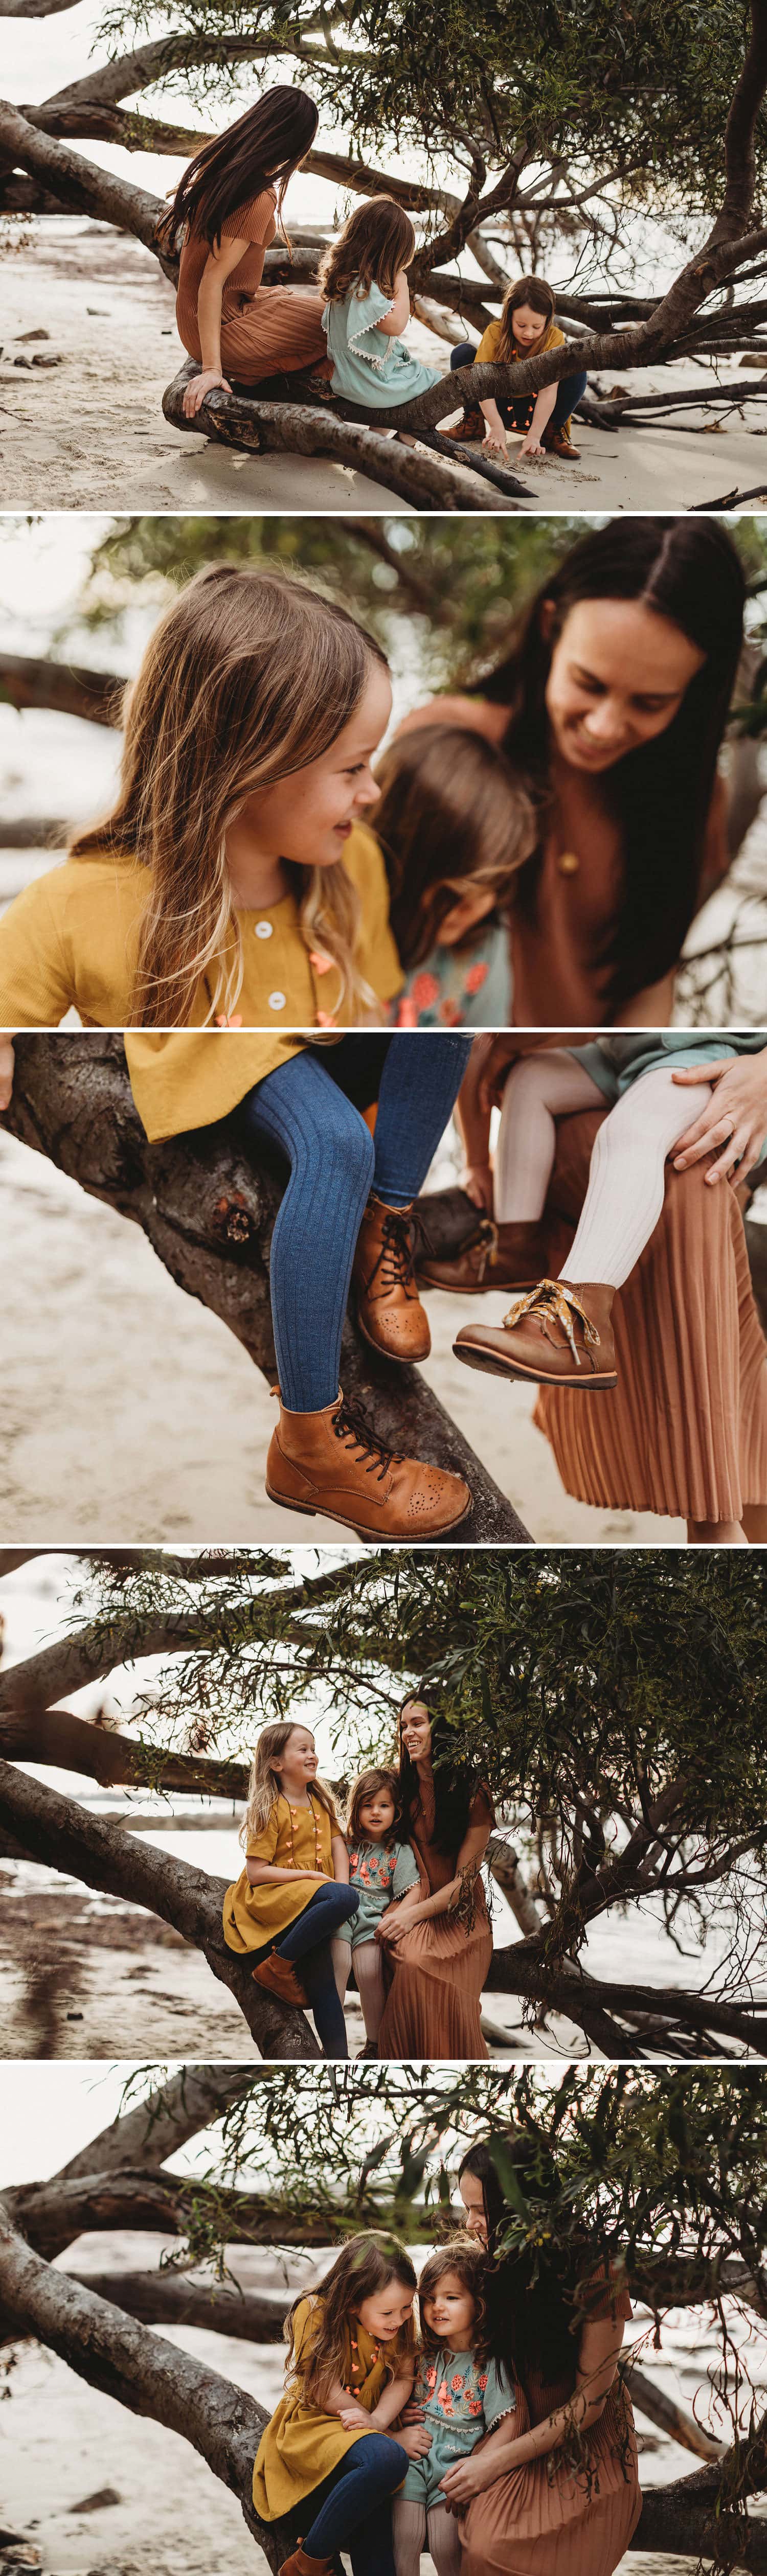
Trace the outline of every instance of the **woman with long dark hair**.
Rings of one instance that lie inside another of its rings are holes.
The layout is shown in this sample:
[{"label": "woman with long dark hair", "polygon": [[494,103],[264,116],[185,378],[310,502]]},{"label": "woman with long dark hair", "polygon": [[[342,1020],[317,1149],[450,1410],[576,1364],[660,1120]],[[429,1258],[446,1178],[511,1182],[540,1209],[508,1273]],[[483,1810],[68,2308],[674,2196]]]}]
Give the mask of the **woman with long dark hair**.
[{"label": "woman with long dark hair", "polygon": [[202,148],[183,173],[162,228],[162,237],[172,250],[182,232],[176,315],[180,339],[202,370],[185,389],[184,411],[193,417],[210,390],[234,380],[251,385],[280,374],[315,368],[328,372],[321,318],[323,300],[318,288],[262,287],[264,254],[281,222],[287,184],[310,150],[318,125],[317,105],[305,90],[281,84],[272,87],[224,133]]},{"label": "woman with long dark hair", "polygon": [[514,1022],[520,1027],[664,1026],[670,1021],[675,973],[689,923],[727,866],[723,791],[716,772],[742,644],[745,583],[737,550],[717,519],[625,517],[588,531],[569,551],[522,612],[502,660],[465,694],[439,698],[406,719],[407,724],[465,723],[501,747],[538,814],[537,846],[518,877],[511,926]]},{"label": "woman with long dark hair", "polygon": [[490,2142],[468,2150],[457,2175],[469,2229],[488,2247],[485,2359],[493,2361],[509,2397],[489,2436],[444,2479],[446,2500],[460,2520],[463,2576],[595,2576],[612,2576],[629,2545],[642,2509],[631,2403],[617,2374],[624,2327],[631,2314],[630,2298],[585,2242],[572,2241],[567,2255],[554,2246],[548,2220],[558,2192],[555,2162],[545,2141],[520,2130],[497,2137],[504,2170],[513,2182],[516,2213],[528,2217],[528,2241],[505,2251],[503,2234],[511,2214]]},{"label": "woman with long dark hair", "polygon": [[492,1939],[480,1869],[494,1817],[489,1792],[473,1771],[455,1757],[444,1718],[431,1697],[408,1696],[399,1718],[399,1769],[403,1833],[413,1848],[419,1871],[419,1885],[379,1926],[376,1934],[393,1977],[378,2042],[379,2058],[479,2059],[487,2056],[480,2020],[480,1998],[492,1955]]}]

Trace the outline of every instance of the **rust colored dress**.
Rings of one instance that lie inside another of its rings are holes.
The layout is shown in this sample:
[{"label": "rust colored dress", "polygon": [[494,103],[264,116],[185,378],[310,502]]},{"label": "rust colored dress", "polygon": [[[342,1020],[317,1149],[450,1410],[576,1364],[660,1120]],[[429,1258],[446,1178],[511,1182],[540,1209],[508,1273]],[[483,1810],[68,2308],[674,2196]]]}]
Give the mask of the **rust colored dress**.
[{"label": "rust colored dress", "polygon": [[[742,1215],[732,1187],[704,1188],[703,1163],[677,1174],[667,1163],[664,1207],[657,1226],[613,1307],[618,1388],[592,1397],[565,1388],[539,1391],[534,1419],[549,1441],[566,1491],[587,1503],[702,1521],[739,1520],[745,1504],[767,1503],[767,1349],[754,1301]],[[556,1159],[547,1201],[548,1259],[554,1276],[568,1252],[586,1189],[592,1145],[603,1113],[588,1112],[558,1121]]]},{"label": "rust colored dress", "polygon": [[[451,1913],[428,1919],[404,1935],[388,1965],[392,1980],[378,2042],[379,2059],[486,2059],[488,2052],[480,2030],[480,1998],[492,1957],[492,1937],[482,1881],[479,1874],[474,1884],[474,1923],[470,1931]],[[422,1787],[409,1832],[419,1869],[421,1897],[428,1898],[455,1876],[455,1860],[437,1850],[434,1843],[435,1819],[433,1783]],[[487,1791],[479,1787],[467,1815],[467,1826],[492,1825],[495,1817]]]},{"label": "rust colored dress", "polygon": [[[574,2470],[556,2450],[505,2475],[474,2497],[460,2521],[462,2547],[461,2576],[611,2576],[629,2547],[642,2507],[632,2409],[622,2383],[615,2379],[601,2416],[584,2439],[587,2465]],[[572,2366],[561,2378],[547,2383],[539,2370],[528,2370],[526,2389],[516,2384],[516,2412],[505,2426],[511,2438],[521,2435],[567,2403],[573,2388]],[[605,2294],[604,2302],[590,2310],[592,2317],[631,2318],[631,2305],[627,2293]]]},{"label": "rust colored dress", "polygon": [[[327,346],[321,323],[323,300],[319,288],[261,287],[265,251],[275,236],[276,191],[269,188],[231,214],[222,224],[222,238],[248,240],[248,250],[226,281],[223,292],[221,324],[221,362],[224,373],[239,383],[255,383],[276,373],[327,364]],[[196,300],[211,246],[203,234],[190,232],[182,246],[176,308],[178,333],[189,355],[202,363]]]}]

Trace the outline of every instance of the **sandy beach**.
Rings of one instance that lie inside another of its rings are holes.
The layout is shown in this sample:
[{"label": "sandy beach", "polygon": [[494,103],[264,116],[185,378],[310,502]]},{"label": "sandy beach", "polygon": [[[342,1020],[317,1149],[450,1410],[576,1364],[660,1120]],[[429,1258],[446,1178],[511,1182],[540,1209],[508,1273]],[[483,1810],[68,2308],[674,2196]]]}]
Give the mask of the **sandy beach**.
[{"label": "sandy beach", "polygon": [[[0,463],[4,508],[130,511],[342,511],[407,508],[369,476],[320,460],[273,456],[261,460],[221,448],[196,434],[176,432],[162,420],[161,397],[184,355],[175,332],[173,291],[151,253],[132,238],[86,220],[47,217],[10,234],[14,247],[3,257],[3,324],[0,363]],[[767,406],[760,403],[727,415],[725,428],[696,406],[674,416],[674,426],[609,432],[577,423],[578,466],[550,458],[524,467],[533,495],[526,510],[652,510],[710,504],[735,489],[751,490],[767,477]],[[632,391],[704,388],[716,380],[699,360],[687,360],[665,368],[618,371],[615,381]],[[416,321],[407,340],[428,363],[448,370],[448,346]],[[15,366],[37,354],[61,359],[56,367]],[[730,361],[722,381],[734,381],[739,369]],[[45,331],[48,340],[27,344],[31,331]],[[743,386],[753,388],[757,376],[744,369]]]}]

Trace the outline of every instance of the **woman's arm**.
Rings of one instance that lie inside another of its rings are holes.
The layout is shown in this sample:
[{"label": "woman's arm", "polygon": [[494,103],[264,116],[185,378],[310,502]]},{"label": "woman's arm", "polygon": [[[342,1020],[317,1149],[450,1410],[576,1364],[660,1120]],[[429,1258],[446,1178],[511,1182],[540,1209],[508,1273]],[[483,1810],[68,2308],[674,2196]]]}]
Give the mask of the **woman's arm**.
[{"label": "woman's arm", "polygon": [[387,1945],[395,1943],[402,1931],[411,1930],[415,1924],[444,1914],[459,1891],[462,1871],[472,1865],[480,1867],[489,1837],[490,1819],[485,1823],[471,1826],[464,1837],[457,1858],[454,1878],[426,1899],[416,1897],[414,1903],[406,1896],[398,1909],[399,1920],[391,1920],[391,1913],[380,1921],[376,1928],[375,1939]]},{"label": "woman's arm", "polygon": [[0,1037],[0,1112],[6,1110],[10,1104],[12,1095],[15,1059],[13,1041],[9,1034],[3,1033]]},{"label": "woman's arm", "polygon": [[247,1858],[245,1866],[249,1883],[254,1886],[262,1884],[293,1884],[297,1879],[319,1883],[328,1883],[324,1872],[316,1870],[282,1868],[253,1859]]},{"label": "woman's arm", "polygon": [[676,973],[672,970],[653,987],[645,988],[631,998],[617,1015],[614,1022],[614,1026],[642,1029],[654,1027],[664,1028],[671,1025],[675,992]]},{"label": "woman's arm", "polygon": [[393,301],[390,309],[374,326],[386,336],[402,336],[410,317],[410,296],[406,272],[403,270],[398,273],[395,283]]},{"label": "woman's arm", "polygon": [[495,2480],[554,2450],[574,2428],[582,2433],[599,2420],[617,2371],[624,2330],[622,2320],[608,2318],[587,2323],[581,2333],[575,2386],[571,2401],[524,2434],[515,2436],[509,2430],[510,2416],[483,2443],[480,2451],[448,2472],[441,2484],[450,2507],[459,2507]]},{"label": "woman's arm", "polygon": [[194,415],[213,386],[220,385],[230,390],[221,365],[221,320],[223,293],[226,281],[243,259],[249,246],[247,238],[225,236],[209,252],[198,290],[197,313],[203,371],[186,386],[183,398],[183,408],[187,418]]}]

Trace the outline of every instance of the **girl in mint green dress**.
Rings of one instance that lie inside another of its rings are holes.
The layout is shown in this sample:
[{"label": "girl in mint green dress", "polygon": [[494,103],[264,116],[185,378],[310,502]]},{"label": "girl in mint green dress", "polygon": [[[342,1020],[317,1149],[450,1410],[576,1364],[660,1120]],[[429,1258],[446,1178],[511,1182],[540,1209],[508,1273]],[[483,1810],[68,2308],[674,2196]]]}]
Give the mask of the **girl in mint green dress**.
[{"label": "girl in mint green dress", "polygon": [[414,229],[403,208],[383,195],[358,206],[323,260],[318,281],[326,300],[321,319],[333,368],[332,391],[367,408],[390,409],[408,401],[440,380],[440,371],[426,367],[407,348],[402,337],[411,314],[407,270],[416,248]]},{"label": "girl in mint green dress", "polygon": [[366,2030],[367,2054],[375,2055],[385,2002],[384,1952],[374,1936],[385,1914],[411,1891],[420,1896],[420,1875],[414,1851],[402,1832],[400,1783],[394,1769],[376,1767],[364,1772],[353,1783],[347,1807],[346,1834],[349,1856],[349,1883],[359,1894],[359,1907],[353,1918],[338,1929],[338,1957],[345,1970],[344,1989],[352,1960]]},{"label": "girl in mint green dress", "polygon": [[461,2542],[457,2518],[448,2510],[443,2483],[448,2471],[471,2453],[482,2436],[515,2409],[515,2394],[502,2369],[478,2350],[479,2330],[484,2313],[483,2285],[487,2267],[486,2251],[474,2240],[459,2238],[430,2256],[418,2281],[422,2340],[411,2400],[402,2422],[424,2421],[432,2436],[428,2455],[412,2461],[393,2505],[393,2533],[396,2576],[419,2576],[421,2553],[428,2548],[438,2576],[460,2576]]}]

